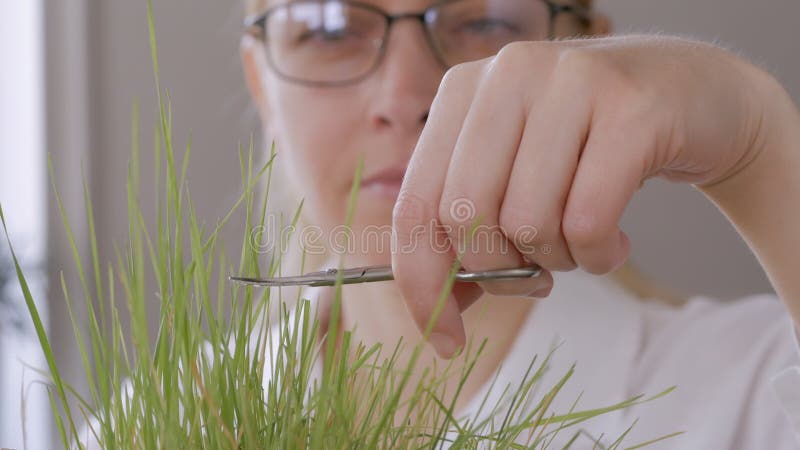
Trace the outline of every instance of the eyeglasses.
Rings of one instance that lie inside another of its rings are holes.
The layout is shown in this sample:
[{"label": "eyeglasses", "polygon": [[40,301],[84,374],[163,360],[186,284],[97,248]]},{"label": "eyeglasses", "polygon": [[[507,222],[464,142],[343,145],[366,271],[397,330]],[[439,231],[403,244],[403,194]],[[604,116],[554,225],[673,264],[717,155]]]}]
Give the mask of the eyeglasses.
[{"label": "eyeglasses", "polygon": [[505,45],[514,41],[535,41],[552,39],[555,19],[560,14],[569,12],[586,25],[591,19],[587,9],[575,4],[563,4],[548,0],[443,0],[419,13],[405,13],[392,15],[373,5],[354,1],[336,0],[297,0],[274,6],[262,14],[245,20],[246,30],[264,42],[268,64],[279,77],[292,82],[315,86],[341,86],[355,83],[369,76],[379,65],[386,50],[391,25],[403,19],[418,20],[423,26],[427,40],[436,58],[445,69],[460,63],[477,60],[494,55]]}]

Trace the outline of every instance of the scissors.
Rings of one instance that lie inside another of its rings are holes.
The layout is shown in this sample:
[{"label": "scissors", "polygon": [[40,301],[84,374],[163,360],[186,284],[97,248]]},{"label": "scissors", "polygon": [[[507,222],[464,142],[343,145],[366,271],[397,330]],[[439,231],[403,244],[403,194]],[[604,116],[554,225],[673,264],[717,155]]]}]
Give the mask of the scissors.
[{"label": "scissors", "polygon": [[[388,281],[395,279],[390,265],[378,265],[344,269],[340,273],[338,269],[332,268],[327,270],[307,273],[303,275],[297,276],[262,278],[228,277],[232,281],[249,285],[272,287],[297,286],[302,285],[315,287],[320,286],[332,286],[336,284],[337,278],[341,277],[341,284],[354,284],[368,282]],[[542,269],[536,264],[524,267],[470,272],[461,270],[455,274],[455,280],[463,282],[476,282],[490,280],[500,280],[530,278],[537,278],[541,273]]]}]

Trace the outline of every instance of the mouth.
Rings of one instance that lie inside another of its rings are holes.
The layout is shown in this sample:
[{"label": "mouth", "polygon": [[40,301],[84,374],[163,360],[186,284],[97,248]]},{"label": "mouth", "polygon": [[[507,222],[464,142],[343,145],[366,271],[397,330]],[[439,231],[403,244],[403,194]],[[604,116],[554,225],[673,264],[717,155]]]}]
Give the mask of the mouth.
[{"label": "mouth", "polygon": [[396,201],[400,190],[407,166],[403,165],[401,166],[393,166],[375,173],[364,179],[361,184],[361,191],[374,196],[387,200]]}]

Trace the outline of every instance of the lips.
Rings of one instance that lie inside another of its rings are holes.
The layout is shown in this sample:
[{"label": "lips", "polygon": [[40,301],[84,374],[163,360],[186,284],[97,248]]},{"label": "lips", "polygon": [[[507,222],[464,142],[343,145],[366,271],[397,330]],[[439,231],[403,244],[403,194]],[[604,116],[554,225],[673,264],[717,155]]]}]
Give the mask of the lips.
[{"label": "lips", "polygon": [[398,197],[400,189],[406,170],[406,166],[393,166],[380,171],[364,179],[361,184],[361,191],[373,194],[385,199],[394,200]]},{"label": "lips", "polygon": [[398,182],[402,183],[406,170],[406,166],[394,166],[378,172],[371,176],[363,179],[362,186],[366,186],[375,183],[381,183]]}]

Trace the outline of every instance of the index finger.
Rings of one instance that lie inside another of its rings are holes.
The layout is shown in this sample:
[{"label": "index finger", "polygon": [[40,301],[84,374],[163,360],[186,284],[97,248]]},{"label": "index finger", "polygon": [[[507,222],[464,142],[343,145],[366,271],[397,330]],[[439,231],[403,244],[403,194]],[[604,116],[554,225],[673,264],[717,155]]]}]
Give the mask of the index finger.
[{"label": "index finger", "polygon": [[[432,316],[454,260],[454,256],[450,251],[447,236],[438,219],[438,208],[452,154],[464,120],[469,109],[482,66],[474,62],[452,67],[444,77],[432,105],[428,120],[412,155],[393,213],[393,236],[392,263],[394,276],[408,309],[420,330],[424,332]],[[427,338],[441,357],[450,358],[466,341],[464,326],[456,299],[450,292]]]}]

